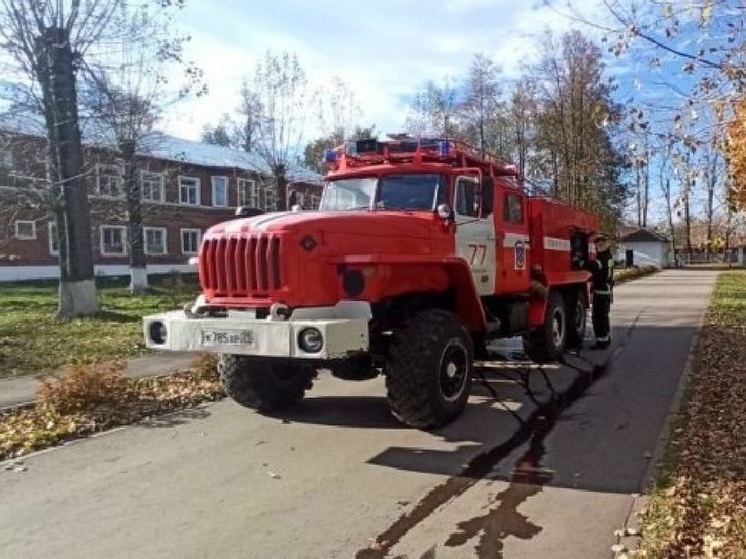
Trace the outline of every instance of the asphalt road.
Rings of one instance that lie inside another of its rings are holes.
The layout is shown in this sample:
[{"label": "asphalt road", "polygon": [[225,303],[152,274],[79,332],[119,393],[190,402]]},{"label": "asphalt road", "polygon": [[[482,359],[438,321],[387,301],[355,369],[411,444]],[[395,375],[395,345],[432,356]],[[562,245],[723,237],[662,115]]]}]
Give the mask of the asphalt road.
[{"label": "asphalt road", "polygon": [[0,555],[4,558],[345,558],[598,558],[609,557],[615,529],[623,526],[635,494],[643,489],[650,456],[669,408],[717,273],[703,271],[669,271],[618,287],[613,311],[614,344],[611,350],[568,357],[568,366],[529,369],[524,363],[498,360],[484,364],[463,417],[445,429],[430,433],[402,428],[388,414],[381,379],[353,384],[322,375],[310,396],[295,409],[277,417],[262,417],[227,401],[116,431],[27,458],[25,472],[0,471]]}]

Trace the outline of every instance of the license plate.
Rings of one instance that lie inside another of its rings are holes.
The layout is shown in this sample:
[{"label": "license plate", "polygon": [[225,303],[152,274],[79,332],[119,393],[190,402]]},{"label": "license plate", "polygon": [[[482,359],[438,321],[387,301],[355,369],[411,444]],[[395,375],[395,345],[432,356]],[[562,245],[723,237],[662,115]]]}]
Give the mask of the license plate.
[{"label": "license plate", "polygon": [[208,346],[233,345],[239,345],[253,347],[255,343],[255,337],[252,330],[202,330],[202,341],[203,345]]}]

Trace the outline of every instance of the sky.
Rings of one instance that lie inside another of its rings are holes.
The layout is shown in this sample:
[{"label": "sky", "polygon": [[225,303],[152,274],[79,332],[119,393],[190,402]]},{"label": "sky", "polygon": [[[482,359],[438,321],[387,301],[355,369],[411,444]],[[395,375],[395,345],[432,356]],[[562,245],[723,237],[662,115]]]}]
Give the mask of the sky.
[{"label": "sky", "polygon": [[[559,34],[575,27],[600,43],[601,33],[562,15],[568,3],[587,20],[615,26],[601,0],[552,0],[556,8],[548,7],[544,0],[334,0],[187,0],[177,19],[177,26],[191,37],[184,58],[203,69],[210,94],[197,98],[189,98],[169,107],[159,127],[162,131],[186,139],[198,140],[205,125],[219,122],[223,114],[236,112],[242,82],[253,77],[255,67],[269,49],[277,54],[286,51],[297,55],[309,78],[309,87],[314,91],[338,77],[350,86],[362,110],[359,125],[375,125],[379,134],[402,132],[412,97],[429,79],[441,84],[444,79],[463,80],[476,53],[483,53],[502,67],[505,82],[518,78],[532,62],[538,61],[540,40],[547,30]],[[616,100],[627,108],[643,103],[681,105],[691,84],[681,77],[681,60],[673,57],[657,70],[650,68],[650,59],[656,50],[643,41],[635,41],[631,51],[618,58],[606,53],[607,74],[617,81]],[[677,45],[688,51],[702,46],[684,33]],[[323,134],[311,121],[304,138],[308,142]],[[13,81],[5,66],[0,52],[0,74]],[[660,216],[661,200],[653,198],[653,213]],[[181,69],[177,68],[169,83],[179,84]],[[665,125],[671,115],[660,114],[661,125]]]},{"label": "sky", "polygon": [[[428,80],[440,81],[446,77],[459,78],[465,74],[474,54],[478,52],[488,55],[501,65],[506,80],[517,77],[524,65],[536,59],[538,40],[545,30],[560,32],[572,28],[572,22],[538,0],[422,0],[339,1],[275,0],[189,0],[180,17],[183,28],[192,37],[185,55],[203,69],[210,91],[206,97],[186,101],[171,110],[162,125],[167,132],[189,139],[198,139],[204,124],[217,122],[222,114],[236,109],[242,80],[253,75],[255,64],[267,51],[296,53],[308,75],[311,88],[321,86],[336,76],[349,84],[362,108],[362,124],[376,124],[379,133],[401,131],[412,94]],[[574,5],[586,15],[606,16],[596,0],[574,0]]]}]

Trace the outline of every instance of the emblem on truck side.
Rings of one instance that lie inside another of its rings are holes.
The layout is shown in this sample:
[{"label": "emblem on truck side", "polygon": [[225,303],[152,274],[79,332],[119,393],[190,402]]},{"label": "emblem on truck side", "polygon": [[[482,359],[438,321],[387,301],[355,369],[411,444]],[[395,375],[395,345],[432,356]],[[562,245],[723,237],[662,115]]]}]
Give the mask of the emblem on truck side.
[{"label": "emblem on truck side", "polygon": [[521,270],[525,269],[526,261],[526,255],[525,244],[523,240],[519,240],[515,242],[514,249],[514,269]]}]

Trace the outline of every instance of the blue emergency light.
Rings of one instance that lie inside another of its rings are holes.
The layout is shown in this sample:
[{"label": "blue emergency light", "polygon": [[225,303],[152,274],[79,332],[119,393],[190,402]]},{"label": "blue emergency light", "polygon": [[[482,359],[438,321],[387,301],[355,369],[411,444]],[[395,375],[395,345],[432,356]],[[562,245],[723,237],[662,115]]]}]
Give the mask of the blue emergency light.
[{"label": "blue emergency light", "polygon": [[438,144],[438,149],[439,155],[444,156],[448,155],[449,153],[449,142],[447,141],[439,141]]},{"label": "blue emergency light", "polygon": [[332,163],[336,161],[336,150],[332,149],[328,149],[324,151],[324,162],[328,163]]}]

